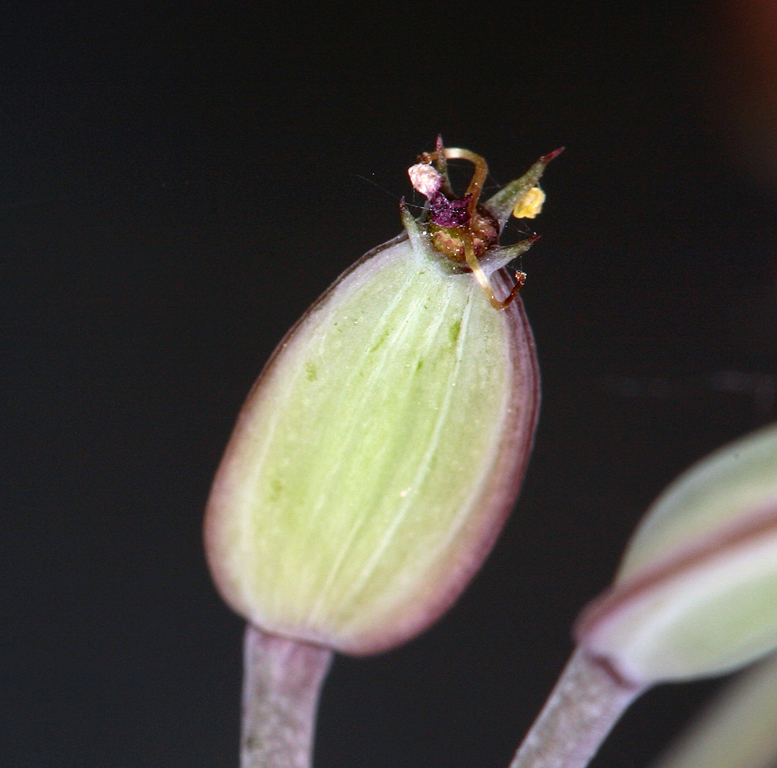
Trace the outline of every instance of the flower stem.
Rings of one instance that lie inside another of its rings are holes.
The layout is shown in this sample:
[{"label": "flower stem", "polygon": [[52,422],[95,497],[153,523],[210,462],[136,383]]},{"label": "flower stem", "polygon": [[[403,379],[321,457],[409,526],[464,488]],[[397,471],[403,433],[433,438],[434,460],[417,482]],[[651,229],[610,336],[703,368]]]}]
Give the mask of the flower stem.
[{"label": "flower stem", "polygon": [[318,700],[323,681],[331,663],[333,652],[328,649],[266,634],[249,624],[245,635],[241,747],[241,768],[310,768]]},{"label": "flower stem", "polygon": [[645,688],[620,679],[604,662],[589,655],[584,649],[578,648],[573,654],[549,698],[512,761],[510,768],[585,768],[624,711]]}]

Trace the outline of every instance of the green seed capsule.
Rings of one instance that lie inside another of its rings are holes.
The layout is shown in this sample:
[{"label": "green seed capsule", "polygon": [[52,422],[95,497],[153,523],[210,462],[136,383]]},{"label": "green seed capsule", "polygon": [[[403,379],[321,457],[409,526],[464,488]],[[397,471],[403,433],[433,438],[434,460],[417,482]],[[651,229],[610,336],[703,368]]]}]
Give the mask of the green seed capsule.
[{"label": "green seed capsule", "polygon": [[[208,559],[217,588],[232,608],[265,631],[360,654],[386,650],[425,629],[456,599],[489,551],[514,502],[531,449],[539,399],[538,375],[532,336],[519,300],[498,311],[475,279],[432,247],[426,220],[416,222],[405,213],[406,233],[369,253],[353,266],[314,304],[280,344],[248,397],[215,479],[206,514],[205,536]],[[488,286],[498,293],[510,294],[496,245],[480,259]],[[532,188],[544,166],[544,162],[523,185]],[[465,221],[457,234],[470,238]]]},{"label": "green seed capsule", "polygon": [[740,667],[777,648],[777,427],[772,426],[726,447],[697,464],[672,484],[650,509],[629,546],[612,588],[582,614],[577,633],[582,645],[596,655],[605,656],[626,679],[642,683],[716,675]]}]

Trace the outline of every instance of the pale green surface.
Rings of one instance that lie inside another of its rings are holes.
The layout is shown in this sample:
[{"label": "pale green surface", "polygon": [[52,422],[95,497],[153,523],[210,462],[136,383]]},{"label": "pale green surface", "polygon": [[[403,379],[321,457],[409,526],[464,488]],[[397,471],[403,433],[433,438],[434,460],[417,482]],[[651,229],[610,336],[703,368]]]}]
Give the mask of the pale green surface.
[{"label": "pale green surface", "polygon": [[751,662],[777,647],[777,531],[772,530],[759,537],[723,550],[714,557],[694,564],[644,590],[602,619],[583,640],[586,647],[608,657],[627,678],[643,683],[674,679],[687,679],[722,673]]},{"label": "pale green surface", "polygon": [[631,541],[617,575],[616,583],[622,583],[644,568],[651,567],[704,536],[708,536],[717,529],[737,523],[741,517],[758,511],[764,504],[777,502],[777,425],[772,425],[716,452],[698,463],[669,486],[648,511]]},{"label": "pale green surface", "polygon": [[330,641],[335,647],[354,648],[388,621],[401,626],[438,599],[440,583],[455,582],[459,570],[469,566],[471,542],[480,540],[492,510],[476,503],[486,490],[503,435],[513,375],[504,313],[495,311],[470,275],[446,275],[405,241],[392,246],[349,275],[295,333],[244,410],[211,499],[209,556],[221,591],[234,608],[268,630]]},{"label": "pale green surface", "polygon": [[772,656],[731,682],[716,699],[651,768],[770,768],[777,765],[777,656]]},{"label": "pale green surface", "polygon": [[629,679],[643,682],[700,677],[728,671],[751,662],[777,647],[777,427],[771,426],[727,446],[697,464],[672,484],[650,509],[631,542],[612,591],[582,619],[582,641],[590,650],[606,656]]}]

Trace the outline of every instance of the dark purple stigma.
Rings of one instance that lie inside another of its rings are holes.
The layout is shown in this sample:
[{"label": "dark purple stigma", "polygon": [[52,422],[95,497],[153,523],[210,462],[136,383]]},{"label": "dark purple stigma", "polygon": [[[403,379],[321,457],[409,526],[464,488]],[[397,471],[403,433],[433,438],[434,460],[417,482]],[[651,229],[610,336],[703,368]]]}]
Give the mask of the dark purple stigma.
[{"label": "dark purple stigma", "polygon": [[438,193],[430,202],[431,222],[442,227],[453,227],[466,225],[470,219],[469,213],[467,212],[468,204],[472,196],[470,193],[459,199],[449,200],[444,194]]}]

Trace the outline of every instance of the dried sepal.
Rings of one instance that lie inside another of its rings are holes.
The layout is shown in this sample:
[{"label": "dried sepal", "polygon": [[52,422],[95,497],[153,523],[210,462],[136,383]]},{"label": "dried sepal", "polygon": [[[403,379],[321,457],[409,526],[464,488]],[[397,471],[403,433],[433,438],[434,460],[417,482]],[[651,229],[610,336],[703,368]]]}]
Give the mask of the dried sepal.
[{"label": "dried sepal", "polygon": [[537,185],[548,163],[560,155],[564,148],[562,147],[542,157],[520,178],[507,185],[488,200],[485,205],[502,227],[508,220],[513,212],[532,191]]}]

